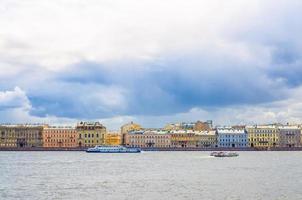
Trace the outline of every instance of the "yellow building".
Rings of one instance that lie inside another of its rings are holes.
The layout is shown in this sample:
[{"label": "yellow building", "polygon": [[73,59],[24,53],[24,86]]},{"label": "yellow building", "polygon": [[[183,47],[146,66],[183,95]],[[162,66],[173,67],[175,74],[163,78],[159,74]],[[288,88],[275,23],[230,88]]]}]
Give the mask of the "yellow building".
[{"label": "yellow building", "polygon": [[0,147],[8,147],[6,148],[16,147],[20,148],[25,147],[42,147],[43,142],[42,137],[42,135],[43,125],[1,125],[0,128]]},{"label": "yellow building", "polygon": [[205,148],[210,147],[215,147],[217,143],[217,137],[216,132],[215,130],[212,130],[208,131],[195,131],[195,139],[197,143],[197,147]]},{"label": "yellow building", "polygon": [[117,145],[121,145],[122,139],[121,134],[116,132],[110,132],[106,134],[105,137],[105,144],[107,145],[111,145],[113,146]]},{"label": "yellow building", "polygon": [[195,134],[193,131],[189,130],[176,130],[170,132],[171,138],[171,147],[180,148],[178,147],[185,148],[191,148],[198,147],[198,143],[196,139]]},{"label": "yellow building", "polygon": [[259,148],[263,148],[278,147],[279,145],[279,135],[280,135],[278,127],[274,125],[267,125],[263,126],[247,126],[246,129],[248,133],[249,146],[252,147]]},{"label": "yellow building", "polygon": [[105,143],[106,127],[101,124],[102,123],[96,122],[82,122],[78,123],[76,128],[78,135],[78,141],[79,147],[92,147],[98,145],[104,145]]}]

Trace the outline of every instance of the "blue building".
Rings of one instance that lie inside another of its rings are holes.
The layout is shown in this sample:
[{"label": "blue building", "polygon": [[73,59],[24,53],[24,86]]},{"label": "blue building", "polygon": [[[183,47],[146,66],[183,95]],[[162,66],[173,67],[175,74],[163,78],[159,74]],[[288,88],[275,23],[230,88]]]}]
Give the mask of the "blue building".
[{"label": "blue building", "polygon": [[243,129],[225,128],[217,128],[217,132],[216,130],[217,135],[217,139],[218,147],[248,147],[248,136],[247,132]]}]

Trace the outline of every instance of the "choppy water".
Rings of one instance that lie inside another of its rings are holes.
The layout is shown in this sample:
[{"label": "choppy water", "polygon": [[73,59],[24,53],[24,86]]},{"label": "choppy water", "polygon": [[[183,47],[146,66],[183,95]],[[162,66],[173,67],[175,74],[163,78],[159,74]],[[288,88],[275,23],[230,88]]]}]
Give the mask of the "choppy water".
[{"label": "choppy water", "polygon": [[240,156],[236,158],[213,158],[208,156],[209,152],[146,152],[139,154],[87,154],[83,152],[0,152],[0,199],[100,199],[104,200],[127,199],[131,200],[142,199],[179,199],[236,200],[241,199],[262,200],[302,200],[302,152],[240,152]]}]

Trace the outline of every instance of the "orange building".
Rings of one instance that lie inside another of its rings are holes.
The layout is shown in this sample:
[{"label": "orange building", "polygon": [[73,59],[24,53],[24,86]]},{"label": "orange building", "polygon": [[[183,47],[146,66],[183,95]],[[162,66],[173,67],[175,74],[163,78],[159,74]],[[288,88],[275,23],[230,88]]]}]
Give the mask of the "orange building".
[{"label": "orange building", "polygon": [[122,139],[121,134],[116,132],[109,132],[105,134],[105,144],[108,145],[116,146],[117,145],[121,145]]},{"label": "orange building", "polygon": [[63,147],[67,148],[76,147],[78,146],[78,135],[76,129],[71,127],[45,127],[43,130],[43,147],[54,147],[52,148],[59,147]]}]

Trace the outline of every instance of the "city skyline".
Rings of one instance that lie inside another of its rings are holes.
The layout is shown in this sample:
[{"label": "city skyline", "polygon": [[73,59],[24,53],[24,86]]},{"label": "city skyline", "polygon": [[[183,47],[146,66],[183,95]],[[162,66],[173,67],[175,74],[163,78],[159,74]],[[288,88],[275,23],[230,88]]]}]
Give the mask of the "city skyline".
[{"label": "city skyline", "polygon": [[301,123],[302,113],[302,42],[301,1],[295,0],[286,1],[258,0],[224,2],[207,0],[201,1],[140,1],[136,0],[122,1],[52,1],[4,1],[0,4],[0,123],[29,123],[34,122],[54,124],[73,124],[79,121],[100,121],[110,129],[118,129],[120,125],[134,120],[145,127],[162,127],[168,123],[182,121],[192,121],[212,119],[216,124],[225,125],[237,124],[282,123]]}]

